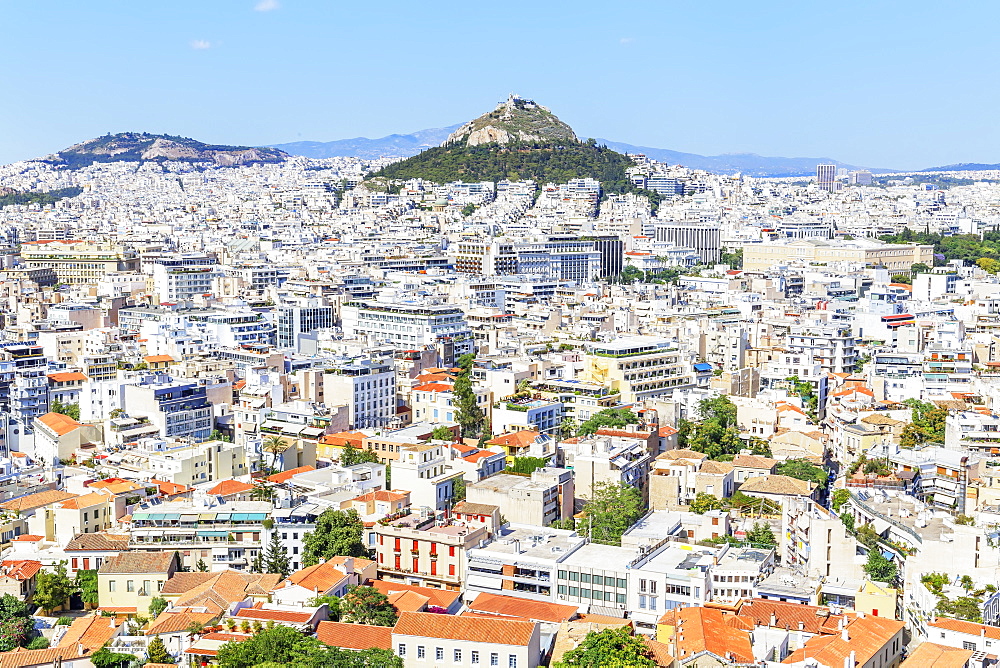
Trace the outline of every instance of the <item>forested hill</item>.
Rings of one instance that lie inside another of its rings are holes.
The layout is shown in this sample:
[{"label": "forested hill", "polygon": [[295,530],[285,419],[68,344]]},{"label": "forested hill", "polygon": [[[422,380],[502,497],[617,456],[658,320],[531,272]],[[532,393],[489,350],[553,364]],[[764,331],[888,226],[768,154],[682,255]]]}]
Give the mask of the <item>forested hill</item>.
[{"label": "forested hill", "polygon": [[634,163],[628,157],[605,147],[593,143],[567,142],[556,145],[517,142],[504,145],[494,144],[448,144],[428,149],[419,154],[388,166],[377,172],[373,176],[401,180],[420,178],[437,183],[446,183],[457,180],[469,182],[531,179],[537,182],[565,183],[574,178],[590,177],[600,181],[607,192],[623,192],[631,188],[626,171]]}]

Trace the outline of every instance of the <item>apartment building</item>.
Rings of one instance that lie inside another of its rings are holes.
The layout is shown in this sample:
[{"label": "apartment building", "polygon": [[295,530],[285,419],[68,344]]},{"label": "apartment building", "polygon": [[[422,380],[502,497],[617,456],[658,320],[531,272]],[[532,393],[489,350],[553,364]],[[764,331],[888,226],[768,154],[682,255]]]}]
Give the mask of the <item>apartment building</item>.
[{"label": "apartment building", "polygon": [[135,253],[113,243],[96,243],[73,240],[63,241],[54,240],[50,241],[26,242],[21,247],[21,264],[30,270],[39,269],[50,269],[55,272],[58,282],[69,284],[88,284],[95,283],[105,275],[120,272],[131,272],[139,270],[139,259]]},{"label": "apartment building", "polygon": [[376,544],[375,549],[379,579],[444,589],[459,589],[466,578],[467,551],[490,538],[488,528],[478,523],[464,520],[459,522],[437,521],[433,515],[410,514],[375,527]]},{"label": "apartment building", "polygon": [[553,521],[566,519],[574,513],[575,482],[574,471],[567,469],[544,467],[532,472],[530,478],[500,473],[474,483],[467,484],[466,497],[469,502],[496,505],[507,520],[515,524],[549,526]]},{"label": "apartment building", "polygon": [[584,367],[578,376],[580,380],[602,384],[621,395],[621,402],[626,404],[671,394],[676,391],[695,386],[692,369],[674,343],[666,339],[648,336],[619,339],[609,343],[589,344],[584,359]]},{"label": "apartment building", "polygon": [[450,359],[473,351],[473,334],[465,320],[463,310],[455,305],[426,303],[357,301],[345,303],[341,308],[342,328],[346,336],[363,336],[374,342],[384,342],[403,349],[417,348],[428,345],[447,345],[451,350]]}]

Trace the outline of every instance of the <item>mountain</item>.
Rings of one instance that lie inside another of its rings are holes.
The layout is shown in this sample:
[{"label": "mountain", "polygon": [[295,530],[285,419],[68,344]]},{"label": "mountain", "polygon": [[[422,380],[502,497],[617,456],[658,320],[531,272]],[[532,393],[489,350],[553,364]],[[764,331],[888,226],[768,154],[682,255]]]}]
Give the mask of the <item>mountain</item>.
[{"label": "mountain", "polygon": [[[641,153],[652,159],[669,164],[677,164],[714,173],[727,174],[738,172],[751,176],[785,177],[815,175],[817,164],[835,164],[840,168],[855,170],[867,168],[847,164],[830,158],[815,158],[801,157],[791,158],[762,156],[750,153],[741,153],[707,156],[664,149],[634,145],[598,138],[598,143],[604,144],[615,150],[630,154]],[[874,169],[873,171],[890,172],[896,170]]]},{"label": "mountain", "polygon": [[918,171],[925,172],[960,171],[977,171],[1000,170],[1000,164],[968,163],[958,163],[949,165],[924,169]]},{"label": "mountain", "polygon": [[442,144],[385,167],[371,176],[402,180],[420,177],[440,184],[456,180],[475,181],[523,180],[528,179],[543,182],[566,182],[572,178],[589,177],[599,180],[607,191],[621,192],[631,187],[625,170],[634,163],[630,158],[609,148],[579,141],[570,126],[560,120],[548,109],[530,100],[511,95],[507,101],[500,104],[493,110],[459,127]]},{"label": "mountain", "polygon": [[73,169],[96,163],[119,162],[156,162],[171,161],[211,163],[221,166],[232,166],[282,162],[291,156],[277,149],[242,146],[210,145],[188,138],[176,136],[131,132],[125,132],[92,139],[72,146],[42,160],[51,164]]},{"label": "mountain", "polygon": [[452,132],[458,129],[461,125],[453,125],[448,127],[427,129],[408,134],[393,134],[375,139],[360,137],[326,142],[306,141],[269,145],[290,154],[312,158],[355,157],[374,159],[386,156],[412,156],[428,148],[442,144]]}]

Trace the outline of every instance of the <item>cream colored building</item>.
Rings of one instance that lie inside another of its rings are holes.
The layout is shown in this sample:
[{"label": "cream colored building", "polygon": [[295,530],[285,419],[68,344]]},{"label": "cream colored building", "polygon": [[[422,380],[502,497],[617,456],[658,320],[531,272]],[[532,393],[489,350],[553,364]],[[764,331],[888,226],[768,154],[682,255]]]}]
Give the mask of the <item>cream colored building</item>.
[{"label": "cream colored building", "polygon": [[176,552],[171,550],[157,552],[123,552],[105,559],[98,571],[98,586],[99,604],[102,609],[113,608],[130,612],[134,609],[136,614],[148,615],[148,607],[152,598],[159,596],[164,584],[178,569]]},{"label": "cream colored building", "polygon": [[120,246],[70,240],[72,241],[44,241],[23,243],[21,250],[21,263],[28,269],[54,269],[59,282],[70,284],[90,284],[95,283],[106,275],[123,271],[137,271],[139,267],[139,260],[136,254]]},{"label": "cream colored building", "polygon": [[933,266],[933,246],[913,244],[888,244],[872,240],[831,240],[811,238],[783,242],[772,242],[765,244],[746,244],[744,248],[744,271],[758,271],[767,270],[775,266],[792,264],[821,265],[843,262],[867,265],[883,265],[891,272],[907,272],[915,262]]},{"label": "cream colored building", "polygon": [[580,381],[597,383],[605,386],[615,393],[621,393],[621,403],[634,403],[658,396],[667,395],[680,388],[694,386],[694,379],[687,358],[667,340],[650,336],[637,336],[606,343],[593,343],[584,357],[584,367],[578,377]]}]

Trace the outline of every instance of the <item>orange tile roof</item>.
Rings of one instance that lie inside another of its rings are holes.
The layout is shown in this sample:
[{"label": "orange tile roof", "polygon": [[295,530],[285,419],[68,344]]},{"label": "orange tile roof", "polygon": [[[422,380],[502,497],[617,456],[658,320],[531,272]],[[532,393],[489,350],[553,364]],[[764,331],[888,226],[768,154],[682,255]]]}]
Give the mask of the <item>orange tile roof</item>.
[{"label": "orange tile roof", "polygon": [[67,662],[84,656],[79,651],[78,647],[60,647],[32,650],[20,648],[0,654],[0,668],[23,668],[59,665],[63,662]]},{"label": "orange tile roof", "polygon": [[661,426],[658,431],[658,435],[661,437],[668,437],[678,433],[678,430],[671,426],[667,425],[665,426]]},{"label": "orange tile roof", "polygon": [[289,575],[287,579],[294,584],[324,594],[347,578],[347,574],[336,568],[329,561],[304,568]]},{"label": "orange tile roof", "polygon": [[928,626],[945,630],[979,636],[981,635],[991,639],[1000,639],[1000,627],[996,627],[984,624],[955,619],[939,617],[932,622],[928,623]]},{"label": "orange tile roof", "polygon": [[974,653],[974,650],[961,649],[928,642],[923,642],[913,650],[899,668],[923,668],[930,666],[937,668],[965,668]]},{"label": "orange tile roof", "polygon": [[66,415],[54,412],[50,412],[35,418],[58,435],[62,436],[67,434],[82,426],[80,422]]},{"label": "orange tile roof", "polygon": [[315,466],[308,465],[290,469],[290,470],[275,474],[267,477],[266,480],[277,483],[283,483],[298,474],[316,470]]},{"label": "orange tile roof", "polygon": [[88,484],[87,486],[96,489],[105,489],[115,494],[120,494],[143,489],[143,486],[131,481],[120,478],[107,478],[107,479],[96,481]]},{"label": "orange tile roof", "polygon": [[20,581],[27,580],[35,576],[41,568],[41,562],[30,560],[7,560],[0,562],[0,577],[4,577]]},{"label": "orange tile roof", "polygon": [[504,445],[525,448],[533,444],[540,434],[538,431],[528,430],[521,430],[523,431],[514,432],[497,436],[486,443],[489,445]]},{"label": "orange tile roof", "polygon": [[88,377],[84,374],[80,372],[58,372],[58,373],[47,374],[48,379],[53,382],[87,381]]},{"label": "orange tile roof", "polygon": [[31,534],[24,534],[11,539],[14,541],[35,542],[44,540],[44,536]]},{"label": "orange tile roof", "polygon": [[185,630],[194,622],[207,625],[219,616],[220,612],[197,612],[189,610],[172,610],[163,612],[154,619],[149,628],[145,631],[145,635],[157,635],[167,633],[173,633]]},{"label": "orange tile roof", "polygon": [[294,612],[281,610],[263,609],[255,606],[250,608],[243,608],[239,610],[235,616],[241,619],[246,618],[246,619],[269,620],[280,622],[298,623],[300,624],[309,622],[313,615],[307,612]]},{"label": "orange tile roof", "polygon": [[846,658],[853,652],[858,666],[863,666],[884,648],[904,627],[903,622],[869,615],[855,619],[848,624],[846,641],[840,634],[812,637],[805,645],[788,656],[782,663],[793,663],[800,662],[806,657],[827,665],[842,666]]},{"label": "orange tile roof", "polygon": [[394,628],[394,634],[422,637],[472,641],[477,643],[519,646],[527,646],[537,629],[536,623],[511,620],[464,617],[442,614],[415,612],[402,612]]},{"label": "orange tile roof", "polygon": [[798,630],[801,623],[803,631],[814,634],[821,633],[836,633],[841,620],[847,620],[845,616],[831,614],[830,608],[755,598],[744,601],[739,608],[738,616],[747,620],[755,625]]},{"label": "orange tile roof", "polygon": [[92,507],[101,504],[105,504],[109,501],[109,497],[103,494],[95,492],[69,499],[59,504],[59,507],[63,509],[83,509]]},{"label": "orange tile roof", "polygon": [[387,501],[391,502],[398,501],[402,501],[406,500],[408,495],[406,493],[402,493],[384,490],[378,490],[366,493],[352,499],[352,501]]},{"label": "orange tile roof", "polygon": [[394,582],[390,582],[381,580],[374,580],[369,584],[388,596],[395,592],[406,591],[411,591],[426,596],[429,600],[431,605],[447,609],[451,608],[456,601],[462,596],[461,592],[433,588]]},{"label": "orange tile roof", "polygon": [[188,491],[190,488],[184,485],[167,481],[152,479],[148,483],[156,486],[161,494],[170,496]]},{"label": "orange tile roof", "polygon": [[453,389],[453,385],[439,382],[433,382],[417,386],[413,388],[413,391],[434,392],[451,392]]},{"label": "orange tile roof", "polygon": [[254,489],[254,485],[232,479],[222,481],[206,492],[211,495],[218,495],[223,496],[250,491]]},{"label": "orange tile roof", "polygon": [[361,625],[329,621],[321,621],[317,629],[317,638],[323,643],[331,646],[357,650],[362,650],[375,648],[389,650],[392,646],[393,627]]},{"label": "orange tile roof", "polygon": [[113,618],[99,615],[93,615],[86,617],[82,617],[75,619],[56,647],[70,648],[76,648],[78,643],[83,645],[86,650],[97,650],[114,636],[117,631]]},{"label": "orange tile roof", "polygon": [[24,511],[38,508],[58,502],[73,498],[78,495],[58,490],[48,490],[0,503],[0,508],[8,510]]},{"label": "orange tile roof", "polygon": [[170,362],[176,361],[172,356],[168,355],[155,355],[151,356],[145,356],[144,360],[149,363]]},{"label": "orange tile roof", "polygon": [[674,639],[673,643],[677,648],[679,660],[683,661],[700,652],[708,651],[720,657],[727,657],[730,653],[738,661],[749,663],[755,662],[749,634],[746,630],[735,628],[729,624],[720,610],[698,606],[676,610]]},{"label": "orange tile roof", "polygon": [[389,602],[400,612],[405,611],[416,612],[425,611],[430,601],[429,597],[417,593],[412,591],[397,591],[388,595]]},{"label": "orange tile roof", "polygon": [[577,606],[537,601],[490,593],[480,593],[472,603],[468,604],[468,609],[474,612],[502,616],[514,616],[542,622],[556,622],[569,621],[577,617]]},{"label": "orange tile roof", "polygon": [[123,574],[134,573],[138,574],[153,573],[164,573],[169,572],[171,566],[175,564],[175,552],[156,552],[128,551],[105,557],[98,573],[119,573]]}]

